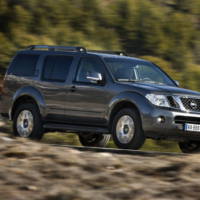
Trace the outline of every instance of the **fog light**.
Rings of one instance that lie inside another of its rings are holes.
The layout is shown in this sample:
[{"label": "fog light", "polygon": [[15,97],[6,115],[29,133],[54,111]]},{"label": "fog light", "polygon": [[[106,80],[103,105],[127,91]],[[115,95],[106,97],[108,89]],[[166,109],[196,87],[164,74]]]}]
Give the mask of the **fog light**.
[{"label": "fog light", "polygon": [[160,123],[164,123],[165,122],[165,118],[162,116],[161,116],[157,118],[157,122]]}]

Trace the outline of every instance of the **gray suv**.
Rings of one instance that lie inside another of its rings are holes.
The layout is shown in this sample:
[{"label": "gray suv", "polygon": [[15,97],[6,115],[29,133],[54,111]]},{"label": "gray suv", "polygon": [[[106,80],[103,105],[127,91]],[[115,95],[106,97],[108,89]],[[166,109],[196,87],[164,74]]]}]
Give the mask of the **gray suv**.
[{"label": "gray suv", "polygon": [[1,115],[8,118],[13,121],[13,132],[15,136],[28,137],[34,139],[40,139],[45,132],[50,131],[60,131],[77,133],[82,144],[86,146],[97,146],[104,147],[108,142],[111,135],[115,143],[119,148],[134,149],[138,149],[143,145],[145,138],[160,139],[172,139],[178,141],[182,151],[191,153],[200,151],[200,93],[178,87],[177,82],[171,79],[164,71],[154,64],[148,61],[127,56],[121,52],[95,51],[88,51],[83,47],[75,47],[35,45],[18,52],[12,61],[5,76],[0,108]]}]

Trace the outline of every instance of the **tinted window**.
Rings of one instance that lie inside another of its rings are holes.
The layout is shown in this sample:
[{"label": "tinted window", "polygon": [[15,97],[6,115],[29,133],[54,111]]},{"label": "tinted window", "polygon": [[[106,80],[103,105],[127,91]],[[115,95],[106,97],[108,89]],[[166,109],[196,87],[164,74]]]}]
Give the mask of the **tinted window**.
[{"label": "tinted window", "polygon": [[72,63],[73,57],[69,56],[63,56],[57,55],[59,56],[47,56],[44,63],[43,76],[42,75],[43,80],[55,81],[59,82],[63,82],[66,80],[70,67]]},{"label": "tinted window", "polygon": [[101,73],[102,75],[103,71],[103,69],[102,62],[98,59],[94,58],[90,58],[84,57],[86,58],[82,58],[80,62],[76,78],[76,81],[79,82],[91,83],[91,81],[87,79],[87,76],[90,76],[91,74],[96,72],[97,73]]},{"label": "tinted window", "polygon": [[24,54],[20,54],[16,56],[11,65],[9,73],[14,74],[12,75],[25,76],[34,76],[35,71],[37,62],[39,57],[39,55],[30,55]]}]

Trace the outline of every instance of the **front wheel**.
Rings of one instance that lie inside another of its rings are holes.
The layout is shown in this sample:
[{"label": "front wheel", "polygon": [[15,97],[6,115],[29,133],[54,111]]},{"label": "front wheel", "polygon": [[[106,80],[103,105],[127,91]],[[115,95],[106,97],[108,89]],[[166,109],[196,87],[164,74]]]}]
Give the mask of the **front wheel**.
[{"label": "front wheel", "polygon": [[188,141],[186,142],[179,142],[179,147],[183,153],[199,153],[200,151],[200,141]]},{"label": "front wheel", "polygon": [[110,139],[111,136],[106,134],[94,134],[96,133],[92,134],[92,133],[90,134],[84,133],[79,135],[79,139],[80,143],[84,146],[95,147],[105,147],[108,143]]},{"label": "front wheel", "polygon": [[135,109],[125,108],[118,112],[114,118],[112,125],[112,133],[113,139],[117,147],[124,149],[138,149],[144,144],[145,138],[144,131],[143,133],[140,117],[138,113]]}]

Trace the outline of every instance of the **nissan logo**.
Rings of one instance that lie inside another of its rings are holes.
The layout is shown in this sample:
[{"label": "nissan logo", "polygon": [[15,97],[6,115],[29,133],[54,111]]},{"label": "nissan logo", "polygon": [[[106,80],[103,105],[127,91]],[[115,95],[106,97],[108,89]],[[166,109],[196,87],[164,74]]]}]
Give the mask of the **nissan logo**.
[{"label": "nissan logo", "polygon": [[190,102],[190,107],[195,110],[196,110],[198,106],[196,102]]}]

